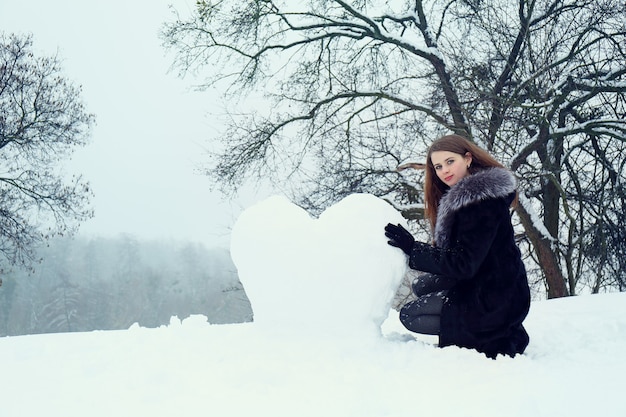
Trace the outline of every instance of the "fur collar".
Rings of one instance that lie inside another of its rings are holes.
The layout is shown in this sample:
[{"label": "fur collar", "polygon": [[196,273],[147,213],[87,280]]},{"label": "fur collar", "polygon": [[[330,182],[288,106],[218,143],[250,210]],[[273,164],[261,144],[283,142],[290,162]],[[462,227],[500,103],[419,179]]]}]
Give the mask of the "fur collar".
[{"label": "fur collar", "polygon": [[462,179],[445,193],[440,201],[434,235],[437,246],[444,247],[448,247],[449,234],[454,215],[453,214],[461,208],[474,203],[490,199],[503,198],[516,191],[516,181],[514,176],[509,170],[495,167],[483,170]]}]

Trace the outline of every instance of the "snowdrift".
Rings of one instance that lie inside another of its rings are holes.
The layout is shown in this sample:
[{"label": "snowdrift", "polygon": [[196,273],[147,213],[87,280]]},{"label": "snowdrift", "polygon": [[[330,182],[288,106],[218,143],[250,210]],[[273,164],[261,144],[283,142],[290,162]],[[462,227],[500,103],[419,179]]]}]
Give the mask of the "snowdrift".
[{"label": "snowdrift", "polygon": [[473,351],[452,347],[440,349],[432,341],[411,339],[398,328],[395,313],[383,326],[385,336],[360,342],[351,338],[294,337],[249,323],[232,325],[211,325],[200,315],[181,321],[174,319],[168,327],[148,329],[135,326],[126,331],[117,331],[8,337],[0,339],[0,360],[2,395],[0,416],[118,417],[157,416],[332,416],[343,417],[427,415],[447,416],[506,417],[521,416],[616,417],[624,415],[623,378],[626,373],[626,293],[577,297],[533,303],[526,324],[532,340],[525,354],[514,359],[501,357],[493,361]]}]

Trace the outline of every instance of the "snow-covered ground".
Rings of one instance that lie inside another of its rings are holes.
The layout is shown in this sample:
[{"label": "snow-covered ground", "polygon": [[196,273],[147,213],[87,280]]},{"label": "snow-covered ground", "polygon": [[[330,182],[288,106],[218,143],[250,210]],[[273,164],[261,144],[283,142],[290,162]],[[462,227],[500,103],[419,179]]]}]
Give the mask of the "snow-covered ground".
[{"label": "snow-covered ground", "polygon": [[387,221],[399,221],[394,211],[372,196],[356,195],[340,203],[314,220],[282,198],[272,198],[245,211],[233,229],[233,256],[258,318],[253,324],[211,325],[200,315],[181,321],[173,317],[169,326],[149,330],[136,325],[125,331],[37,335],[0,338],[0,417],[35,416],[290,416],[475,416],[479,417],[546,416],[626,416],[626,406],[622,399],[626,369],[626,293],[581,296],[533,303],[525,324],[532,340],[524,356],[492,360],[472,350],[450,347],[439,349],[434,338],[413,337],[403,330],[393,311],[385,321],[392,290],[405,266],[403,256],[387,245],[382,230]]}]

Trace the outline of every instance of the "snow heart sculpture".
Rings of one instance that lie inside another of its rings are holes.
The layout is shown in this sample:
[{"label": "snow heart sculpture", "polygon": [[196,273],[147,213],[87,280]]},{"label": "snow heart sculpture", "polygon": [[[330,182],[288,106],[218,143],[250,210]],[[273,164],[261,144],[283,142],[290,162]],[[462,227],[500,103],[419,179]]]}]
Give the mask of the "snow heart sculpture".
[{"label": "snow heart sculpture", "polygon": [[321,332],[362,337],[367,334],[380,336],[380,326],[388,315],[392,299],[406,272],[407,266],[405,255],[399,250],[388,245],[383,228],[388,222],[405,223],[399,212],[383,200],[369,194],[353,194],[323,212],[318,219],[313,218],[304,210],[283,197],[271,197],[245,210],[235,222],[231,240],[231,255],[252,306],[255,325],[285,329],[291,332]]}]

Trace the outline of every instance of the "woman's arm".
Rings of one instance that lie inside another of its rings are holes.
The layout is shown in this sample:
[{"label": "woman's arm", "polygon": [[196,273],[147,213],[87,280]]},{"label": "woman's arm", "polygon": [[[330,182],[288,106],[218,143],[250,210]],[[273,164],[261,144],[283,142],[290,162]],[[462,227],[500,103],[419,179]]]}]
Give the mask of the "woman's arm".
[{"label": "woman's arm", "polygon": [[502,221],[508,218],[508,207],[503,199],[492,199],[469,205],[458,210],[455,214],[455,219],[449,232],[452,240],[447,248],[436,247],[422,242],[415,242],[409,256],[409,266],[414,269],[441,275],[449,276],[458,279],[470,279],[476,274],[489,251]]}]

